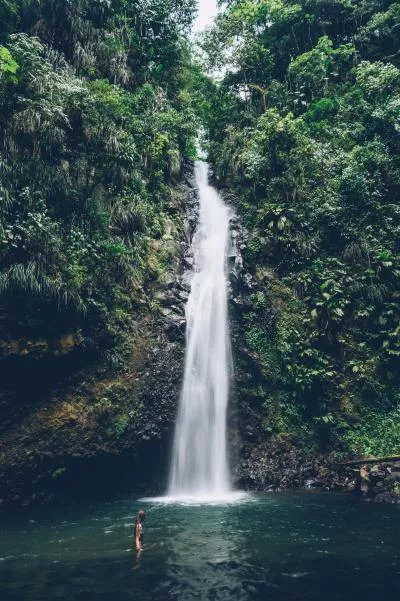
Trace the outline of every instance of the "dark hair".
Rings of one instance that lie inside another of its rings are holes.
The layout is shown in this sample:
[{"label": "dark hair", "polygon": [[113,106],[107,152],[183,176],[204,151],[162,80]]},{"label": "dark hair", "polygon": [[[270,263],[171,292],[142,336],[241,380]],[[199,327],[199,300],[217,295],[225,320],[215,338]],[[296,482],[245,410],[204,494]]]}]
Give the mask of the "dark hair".
[{"label": "dark hair", "polygon": [[146,516],[146,514],[144,510],[140,510],[137,515],[135,519],[135,526],[139,523],[141,524],[145,518]]}]

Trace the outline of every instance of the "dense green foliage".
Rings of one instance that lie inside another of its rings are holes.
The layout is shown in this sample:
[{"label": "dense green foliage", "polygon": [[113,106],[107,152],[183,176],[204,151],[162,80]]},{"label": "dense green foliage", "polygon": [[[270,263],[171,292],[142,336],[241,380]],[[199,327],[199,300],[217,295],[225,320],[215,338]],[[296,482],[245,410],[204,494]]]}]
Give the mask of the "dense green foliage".
[{"label": "dense green foliage", "polygon": [[104,347],[119,339],[126,328],[128,319],[144,301],[143,284],[155,275],[150,264],[151,239],[163,236],[166,210],[171,198],[171,184],[177,181],[185,158],[192,156],[195,121],[186,90],[188,54],[184,37],[194,15],[194,0],[151,0],[147,2],[120,0],[44,0],[0,0],[0,286],[1,330],[7,337],[55,335],[68,331],[80,331],[87,342]]},{"label": "dense green foliage", "polygon": [[[247,318],[247,341],[264,362],[269,390],[277,390],[284,413],[289,405],[301,409],[327,440],[343,440],[355,452],[400,452],[399,402],[400,312],[399,306],[400,82],[400,3],[387,0],[232,0],[203,41],[211,66],[225,69],[223,80],[215,89],[209,104],[210,155],[219,183],[235,189],[250,233],[246,258],[256,278],[268,266],[292,294],[295,310],[286,299],[281,302],[268,279],[259,285],[265,292],[265,302],[255,303]],[[277,316],[274,326],[260,327],[272,306]],[[271,392],[264,391],[266,406]]]},{"label": "dense green foliage", "polygon": [[[91,348],[111,351],[108,356],[118,365],[132,338],[132,321],[153,302],[147,292],[174,252],[167,244],[157,259],[153,256],[174,211],[174,189],[186,159],[195,157],[194,139],[202,123],[208,135],[207,146],[217,182],[235,192],[249,235],[244,261],[254,278],[243,314],[243,340],[261,373],[247,373],[246,397],[257,413],[264,435],[294,433],[298,438],[351,452],[400,453],[399,397],[400,317],[399,301],[400,85],[400,3],[392,0],[228,0],[214,26],[202,39],[202,53],[194,58],[186,36],[195,12],[196,0],[0,0],[0,340],[47,338],[51,340],[70,332]],[[199,56],[221,75],[218,83],[206,76]],[[127,426],[123,418],[115,427],[117,435]]]}]

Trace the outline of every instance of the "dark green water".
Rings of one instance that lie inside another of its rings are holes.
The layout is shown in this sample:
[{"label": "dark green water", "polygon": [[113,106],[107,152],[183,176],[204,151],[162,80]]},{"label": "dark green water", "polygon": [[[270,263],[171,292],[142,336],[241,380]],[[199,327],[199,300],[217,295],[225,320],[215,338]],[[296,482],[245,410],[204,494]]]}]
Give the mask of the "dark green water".
[{"label": "dark green water", "polygon": [[[26,509],[2,517],[0,549],[0,601],[91,601],[232,600],[237,601],[254,600],[345,601],[349,600],[378,601],[386,594],[398,600],[400,592],[400,510],[392,506],[380,506],[355,500],[350,496],[316,493],[280,493],[256,495],[249,501],[234,505],[216,506],[175,506],[124,500],[118,502],[50,509]],[[134,511],[143,506],[148,512],[145,534],[146,549],[138,556],[131,548]]]}]

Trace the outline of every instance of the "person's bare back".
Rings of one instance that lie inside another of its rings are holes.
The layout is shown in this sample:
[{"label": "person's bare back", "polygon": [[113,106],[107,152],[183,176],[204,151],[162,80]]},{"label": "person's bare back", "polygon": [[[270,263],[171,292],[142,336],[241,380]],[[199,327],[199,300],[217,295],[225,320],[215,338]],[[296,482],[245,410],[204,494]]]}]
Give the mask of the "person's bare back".
[{"label": "person's bare back", "polygon": [[143,523],[146,518],[145,510],[140,510],[137,515],[135,520],[135,524],[134,537],[135,547],[137,551],[141,551],[144,546],[144,542]]}]

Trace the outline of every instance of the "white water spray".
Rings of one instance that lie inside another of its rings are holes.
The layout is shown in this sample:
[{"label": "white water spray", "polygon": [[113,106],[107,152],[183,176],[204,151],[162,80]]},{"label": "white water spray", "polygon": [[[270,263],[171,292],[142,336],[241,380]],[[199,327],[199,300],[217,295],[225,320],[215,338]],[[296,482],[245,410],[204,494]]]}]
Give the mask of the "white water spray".
[{"label": "white water spray", "polygon": [[226,420],[230,372],[230,351],[227,312],[227,284],[226,259],[231,211],[223,202],[217,191],[208,184],[208,165],[203,162],[195,162],[196,181],[199,192],[200,210],[199,223],[192,242],[194,257],[194,274],[186,310],[187,324],[185,370],[175,434],[169,488],[169,495],[174,498],[215,499],[226,497],[231,488],[228,467],[226,443]]}]

